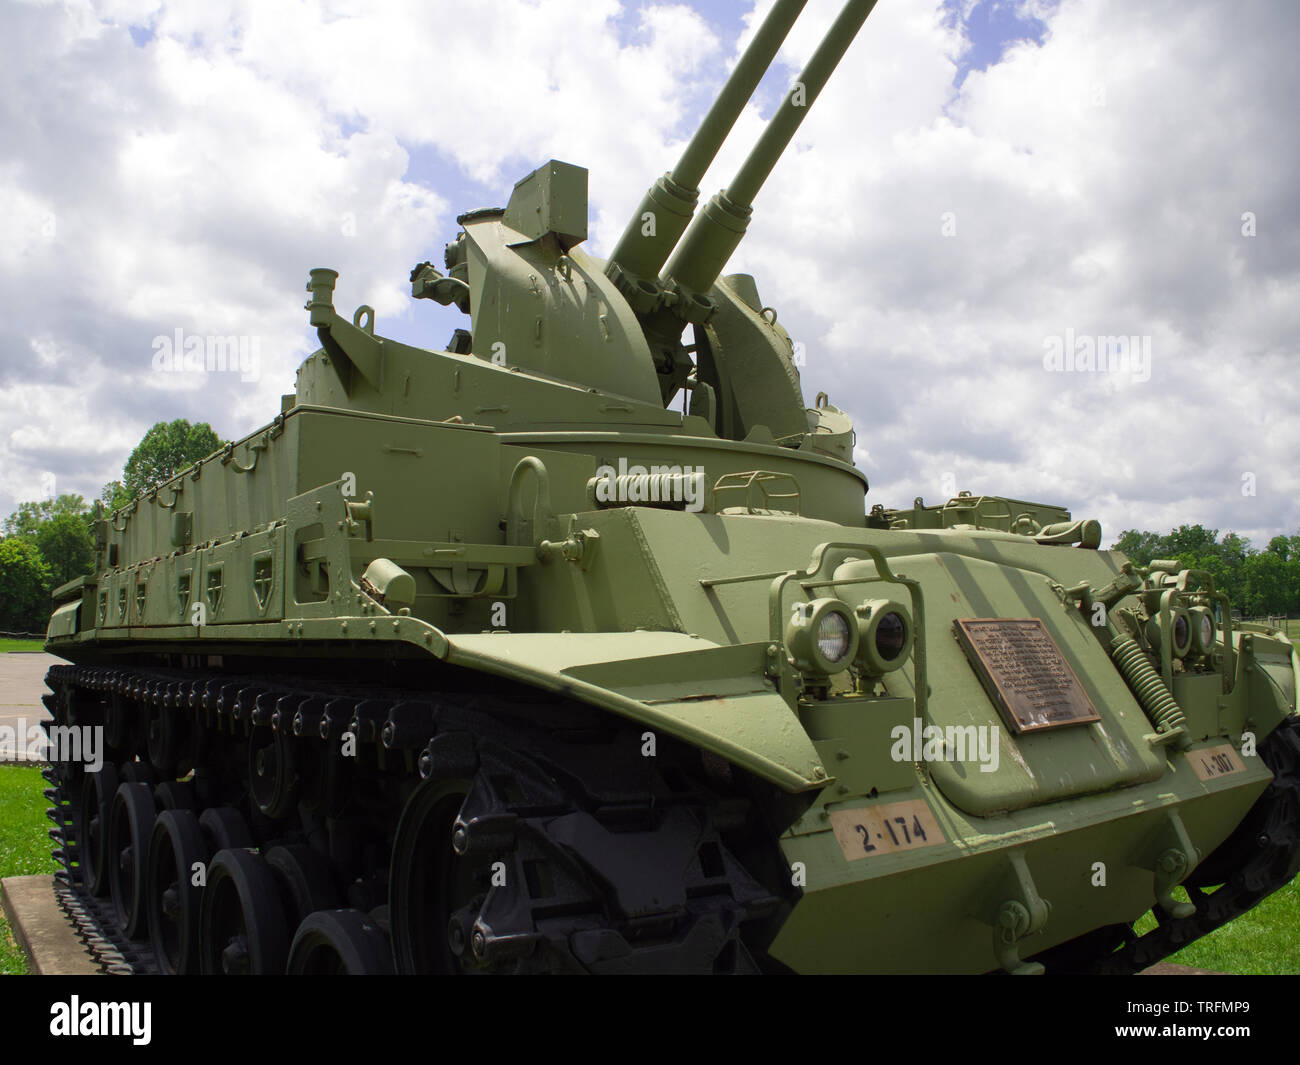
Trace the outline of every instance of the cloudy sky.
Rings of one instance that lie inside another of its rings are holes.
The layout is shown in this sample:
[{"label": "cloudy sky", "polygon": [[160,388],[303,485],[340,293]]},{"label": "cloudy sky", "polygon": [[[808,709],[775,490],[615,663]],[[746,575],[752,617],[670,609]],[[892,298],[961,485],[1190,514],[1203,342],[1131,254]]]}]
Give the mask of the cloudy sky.
[{"label": "cloudy sky", "polygon": [[[958,488],[1056,503],[1102,521],[1108,540],[1129,526],[1164,531],[1184,521],[1239,531],[1257,544],[1300,529],[1300,424],[1295,352],[1300,312],[1300,229],[1297,198],[1300,6],[1289,0],[882,0],[756,203],[755,222],[729,269],[749,272],[806,352],[805,395],[824,390],[854,417],[871,503],[938,502]],[[648,182],[671,166],[769,0],[649,0],[422,0],[413,3],[159,2],[7,3],[0,14],[0,514],[53,490],[96,497],[152,422],[184,416],[236,438],[270,419],[315,340],[302,307],[310,267],[339,269],[338,307],[373,304],[381,334],[441,348],[461,316],[408,296],[411,265],[440,256],[462,210],[503,204],[515,180],[552,156],[590,168],[592,253],[606,255]],[[840,6],[837,0],[813,0],[703,186],[705,197],[725,183]],[[246,373],[169,373],[155,367],[156,340],[177,334],[252,337]],[[1132,337],[1123,359],[1098,371],[1082,358],[1104,337]]]}]

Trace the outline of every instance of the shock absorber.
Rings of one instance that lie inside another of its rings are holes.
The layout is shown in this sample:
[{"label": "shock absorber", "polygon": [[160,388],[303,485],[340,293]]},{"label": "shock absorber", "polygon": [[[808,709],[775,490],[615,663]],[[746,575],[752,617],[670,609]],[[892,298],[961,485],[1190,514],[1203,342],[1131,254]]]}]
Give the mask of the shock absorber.
[{"label": "shock absorber", "polygon": [[1157,736],[1151,741],[1156,744],[1173,743],[1180,747],[1187,746],[1189,739],[1185,727],[1185,718],[1180,708],[1147,658],[1145,651],[1133,638],[1119,632],[1115,625],[1108,618],[1107,625],[1110,641],[1110,654],[1145,712],[1157,729]]},{"label": "shock absorber", "polygon": [[1064,592],[1065,596],[1075,601],[1086,617],[1094,613],[1094,604],[1103,604],[1102,623],[1094,616],[1091,623],[1098,629],[1104,629],[1105,637],[1099,630],[1098,635],[1144,711],[1156,729],[1156,734],[1148,738],[1153,745],[1174,744],[1181,748],[1190,744],[1184,715],[1139,643],[1116,625],[1111,610],[1125,595],[1142,590],[1143,583],[1134,572],[1131,563],[1125,563],[1122,570],[1111,582],[1096,590],[1084,582]]}]

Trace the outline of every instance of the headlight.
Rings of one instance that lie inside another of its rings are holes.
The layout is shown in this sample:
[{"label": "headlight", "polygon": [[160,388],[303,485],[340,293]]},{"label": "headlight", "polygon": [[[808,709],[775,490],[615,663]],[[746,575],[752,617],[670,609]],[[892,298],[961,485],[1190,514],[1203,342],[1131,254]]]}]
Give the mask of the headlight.
[{"label": "headlight", "polygon": [[816,636],[818,649],[822,658],[828,662],[839,663],[846,661],[851,641],[850,625],[846,616],[838,611],[829,611],[822,618],[818,626]]},{"label": "headlight", "polygon": [[1173,656],[1177,658],[1185,657],[1192,649],[1192,626],[1190,617],[1187,610],[1181,607],[1176,607],[1171,610],[1172,627],[1171,640]]},{"label": "headlight", "polygon": [[1213,649],[1216,638],[1216,627],[1212,610],[1205,606],[1196,606],[1189,609],[1193,651],[1199,654],[1208,655]]},{"label": "headlight", "polygon": [[801,673],[817,676],[827,676],[846,670],[858,646],[858,628],[853,624],[849,608],[838,599],[824,598],[809,602],[795,604],[786,631],[786,648],[795,666]]},{"label": "headlight", "polygon": [[[1180,606],[1171,607],[1169,618],[1170,622],[1171,652],[1173,658],[1182,658],[1191,653],[1193,646],[1193,624],[1187,608]],[[1159,614],[1153,614],[1148,620],[1146,626],[1147,637],[1152,647],[1158,651],[1162,645],[1161,618]]]},{"label": "headlight", "polygon": [[864,675],[879,676],[898,668],[906,661],[912,645],[913,631],[910,615],[904,606],[893,600],[870,600],[857,607],[860,633],[857,664]]}]

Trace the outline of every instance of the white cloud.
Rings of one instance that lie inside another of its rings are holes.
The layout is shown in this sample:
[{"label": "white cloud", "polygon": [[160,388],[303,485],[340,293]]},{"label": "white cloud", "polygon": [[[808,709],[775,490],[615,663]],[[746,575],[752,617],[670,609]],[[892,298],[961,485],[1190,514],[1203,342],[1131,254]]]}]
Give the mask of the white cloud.
[{"label": "white cloud", "polygon": [[[1197,521],[1262,539],[1300,527],[1298,386],[1291,368],[1300,309],[1300,238],[1292,188],[1300,154],[1289,126],[1300,79],[1292,62],[1300,27],[1285,5],[1066,0],[1034,7],[1048,23],[1044,44],[1020,43],[954,90],[954,71],[970,45],[937,5],[880,3],[757,201],[751,232],[729,269],[750,271],[791,332],[807,343],[806,393],[824,390],[855,417],[873,503],[938,498],[945,473],[962,488],[1061,503],[1102,520],[1108,532]],[[185,416],[237,436],[269,418],[314,341],[301,308],[307,269],[326,264],[340,269],[339,306],[374,305],[382,332],[423,336],[440,312],[409,301],[405,272],[451,239],[466,190],[502,203],[516,178],[551,156],[591,168],[592,250],[607,251],[646,185],[673,163],[738,49],[689,4],[649,4],[630,13],[614,0],[263,4],[244,2],[9,5],[0,20],[0,514],[52,467],[69,489],[95,495],[153,420]],[[151,373],[151,339],[179,328],[189,333],[258,336],[264,363],[259,381],[191,379]],[[1044,371],[1043,340],[1066,333],[1151,336],[1150,382]],[[840,4],[810,3],[771,80],[789,82]],[[727,181],[763,128],[758,106],[749,108],[702,186],[705,197]],[[1241,236],[1242,212],[1256,212],[1258,236]],[[1259,495],[1242,497],[1240,475],[1255,472]],[[147,26],[154,39],[139,48],[126,27]]]},{"label": "white cloud", "polygon": [[[782,318],[810,343],[804,386],[851,410],[878,466],[871,498],[903,505],[916,494],[937,499],[941,473],[954,472],[959,487],[1059,502],[1101,520],[1111,535],[1132,524],[1161,531],[1183,521],[1235,528],[1259,540],[1300,527],[1299,478],[1287,458],[1300,444],[1294,375],[1284,369],[1300,317],[1296,216],[1288,195],[1296,152],[1294,138],[1263,134],[1289,128],[1298,79],[1287,57],[1296,44],[1297,21],[1275,5],[1065,3],[1051,16],[1046,42],[1016,46],[985,72],[973,72],[945,110],[951,71],[941,60],[956,51],[937,19],[919,18],[915,7],[881,5],[805,126],[812,149],[785,159],[757,204],[755,224],[741,256],[769,300],[793,301]],[[1068,329],[1080,334],[1151,336],[1154,374],[1147,384],[1086,374],[1049,374],[1042,369],[1043,341]],[[1272,229],[1251,240],[1240,235],[1240,214],[1257,202],[1269,205]],[[1257,466],[1268,471],[1255,498],[1240,495],[1240,474]],[[940,235],[945,211],[956,217],[956,236]],[[1267,449],[1256,433],[1270,423]]]}]

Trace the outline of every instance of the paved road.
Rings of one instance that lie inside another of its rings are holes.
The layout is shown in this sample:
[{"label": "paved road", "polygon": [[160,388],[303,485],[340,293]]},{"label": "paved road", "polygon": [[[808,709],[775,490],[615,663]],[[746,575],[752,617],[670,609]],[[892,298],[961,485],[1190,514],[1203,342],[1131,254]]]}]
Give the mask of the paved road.
[{"label": "paved road", "polygon": [[59,657],[43,653],[9,652],[0,654],[0,762],[37,760],[44,745],[44,736],[41,732],[37,749],[31,751],[27,735],[28,729],[36,729],[39,722],[50,717],[41,701],[41,696],[47,692],[43,679],[50,666],[64,662]]}]

